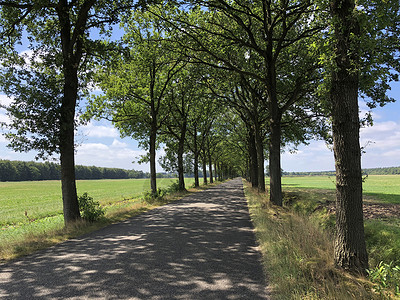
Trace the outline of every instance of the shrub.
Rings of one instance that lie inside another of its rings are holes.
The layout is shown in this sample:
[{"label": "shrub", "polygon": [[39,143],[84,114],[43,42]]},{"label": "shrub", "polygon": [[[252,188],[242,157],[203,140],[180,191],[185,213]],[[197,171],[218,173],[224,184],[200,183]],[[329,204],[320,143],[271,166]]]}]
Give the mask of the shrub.
[{"label": "shrub", "polygon": [[82,218],[87,221],[92,222],[98,221],[100,219],[105,215],[105,209],[101,207],[98,201],[94,201],[92,197],[91,197],[85,192],[83,195],[78,197],[79,206]]},{"label": "shrub", "polygon": [[393,289],[396,296],[400,296],[400,266],[393,266],[393,262],[387,264],[381,261],[374,269],[368,270],[369,277],[372,282],[376,284],[376,288],[375,289],[381,296],[385,297],[389,297],[387,291],[389,289]]},{"label": "shrub", "polygon": [[180,182],[176,181],[174,182],[167,188],[167,192],[170,193],[174,193],[180,191],[179,187],[179,183]]},{"label": "shrub", "polygon": [[151,204],[152,204],[158,201],[162,201],[167,194],[167,190],[158,188],[157,190],[158,191],[154,193],[151,191],[144,192],[143,197],[143,199],[146,203]]}]

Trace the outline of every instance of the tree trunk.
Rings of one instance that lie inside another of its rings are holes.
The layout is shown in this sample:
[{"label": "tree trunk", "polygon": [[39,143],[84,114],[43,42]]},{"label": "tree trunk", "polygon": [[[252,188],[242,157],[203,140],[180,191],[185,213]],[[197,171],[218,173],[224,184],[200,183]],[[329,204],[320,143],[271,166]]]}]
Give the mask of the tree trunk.
[{"label": "tree trunk", "polygon": [[254,188],[258,187],[258,168],[257,155],[257,151],[255,141],[255,136],[253,130],[249,129],[249,135],[248,139],[249,143],[249,150],[250,170],[250,177],[253,189]]},{"label": "tree trunk", "polygon": [[209,153],[208,152],[209,166],[209,171],[210,183],[213,183],[214,182],[213,177],[212,162],[211,158],[211,154]]},{"label": "tree trunk", "polygon": [[194,175],[195,183],[195,187],[199,187],[199,174],[198,165],[199,163],[198,158],[198,154],[196,151],[194,154]]},{"label": "tree trunk", "polygon": [[65,76],[64,95],[62,101],[60,120],[60,154],[61,176],[63,206],[64,222],[66,225],[76,220],[80,219],[80,214],[76,188],[75,175],[75,163],[74,159],[75,151],[74,146],[75,120],[74,122],[78,85],[77,74],[77,70],[72,70],[70,74],[66,72]]},{"label": "tree trunk", "polygon": [[195,186],[195,187],[199,187],[199,171],[198,173],[199,157],[197,141],[197,128],[195,125],[194,132],[194,168]]},{"label": "tree trunk", "polygon": [[[75,41],[71,40],[71,21],[69,17],[69,9],[66,2],[60,2],[56,9],[60,25],[60,32],[62,52],[64,80],[62,103],[61,101],[59,142],[61,173],[61,178],[63,205],[64,223],[66,225],[76,220],[80,219],[80,214],[76,188],[75,175],[75,163],[74,159],[75,151],[74,137],[75,131],[75,111],[78,94],[78,69],[82,54],[82,44],[79,38]],[[75,28],[76,32],[83,32],[87,19],[87,10],[86,17],[79,28]],[[92,4],[88,3],[88,7]]]},{"label": "tree trunk", "polygon": [[264,151],[262,135],[260,124],[256,121],[255,128],[255,143],[257,154],[257,166],[258,166],[257,170],[258,184],[258,188],[259,192],[265,192],[265,184],[264,163]]},{"label": "tree trunk", "polygon": [[218,163],[214,162],[214,173],[215,181],[219,180],[218,179],[217,174],[217,164]]},{"label": "tree trunk", "polygon": [[184,145],[184,140],[180,140],[179,142],[178,151],[178,179],[179,189],[180,191],[184,191],[185,190],[184,173],[183,159]]},{"label": "tree trunk", "polygon": [[206,153],[204,149],[203,151],[203,175],[204,185],[207,185],[207,176],[206,161]]},{"label": "tree trunk", "polygon": [[358,89],[359,80],[357,66],[359,59],[357,42],[352,39],[353,34],[356,38],[359,34],[359,25],[357,19],[353,14],[354,0],[332,0],[331,5],[331,12],[333,17],[336,42],[335,48],[336,56],[335,62],[337,68],[333,71],[330,97],[332,108],[332,123],[336,176],[336,219],[335,264],[339,267],[353,273],[365,274],[368,267],[368,259],[365,242],[362,201],[362,189],[361,156],[359,141]]},{"label": "tree trunk", "polygon": [[184,147],[186,132],[186,123],[185,121],[182,125],[179,142],[178,149],[178,178],[179,190],[181,191],[185,191],[184,172],[183,156],[184,152]]},{"label": "tree trunk", "polygon": [[276,204],[274,205],[282,206],[282,198],[281,175],[281,164],[280,160],[281,156],[280,152],[281,130],[280,121],[275,122],[271,122],[270,127],[270,136],[269,159],[270,186],[270,199],[271,203]]},{"label": "tree trunk", "polygon": [[150,134],[150,145],[149,149],[150,155],[150,176],[151,190],[153,194],[157,193],[156,172],[156,125],[152,125],[151,131]]}]

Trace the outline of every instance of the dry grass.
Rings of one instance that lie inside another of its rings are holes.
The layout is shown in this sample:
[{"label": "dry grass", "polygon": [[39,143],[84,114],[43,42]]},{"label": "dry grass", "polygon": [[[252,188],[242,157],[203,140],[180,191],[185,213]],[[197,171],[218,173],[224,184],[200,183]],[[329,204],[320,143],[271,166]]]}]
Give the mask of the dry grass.
[{"label": "dry grass", "polygon": [[342,272],[333,266],[333,238],[331,234],[323,230],[305,217],[295,213],[287,209],[270,205],[265,194],[259,194],[245,182],[245,192],[248,200],[250,212],[256,231],[257,236],[263,256],[263,262],[273,294],[273,299],[381,299],[372,290],[372,284],[364,278],[353,277]]}]

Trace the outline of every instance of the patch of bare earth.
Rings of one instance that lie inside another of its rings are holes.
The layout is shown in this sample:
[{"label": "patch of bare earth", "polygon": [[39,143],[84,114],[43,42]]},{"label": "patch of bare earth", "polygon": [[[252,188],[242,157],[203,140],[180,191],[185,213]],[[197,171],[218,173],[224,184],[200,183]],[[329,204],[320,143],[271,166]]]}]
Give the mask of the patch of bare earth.
[{"label": "patch of bare earth", "polygon": [[[369,219],[392,218],[400,218],[400,205],[394,204],[384,204],[372,203],[364,201],[363,206],[364,217],[366,220]],[[328,211],[333,213],[335,212],[335,208],[334,203],[330,203],[328,206]]]}]

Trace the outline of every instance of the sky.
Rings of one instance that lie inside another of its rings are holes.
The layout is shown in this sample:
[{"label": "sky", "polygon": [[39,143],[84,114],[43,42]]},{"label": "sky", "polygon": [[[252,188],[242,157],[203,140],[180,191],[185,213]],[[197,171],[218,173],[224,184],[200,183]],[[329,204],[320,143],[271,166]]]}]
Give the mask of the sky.
[{"label": "sky", "polygon": [[[121,138],[118,131],[108,121],[93,121],[85,126],[79,127],[76,136],[77,147],[76,152],[76,164],[89,166],[110,167],[140,170],[149,172],[149,164],[137,164],[138,156],[145,154],[145,150],[139,149],[137,141],[130,138]],[[365,147],[365,152],[362,156],[362,168],[368,168],[400,166],[400,83],[394,83],[389,95],[395,98],[397,102],[388,104],[384,107],[378,107],[372,111],[374,126],[362,128],[360,132],[360,145]],[[312,141],[307,145],[302,145],[293,153],[287,149],[282,153],[282,170],[290,172],[313,171],[327,171],[334,170],[333,152],[328,148],[324,141]],[[35,152],[20,153],[6,147],[8,141],[0,135],[0,159],[30,161],[34,160]],[[360,116],[364,115],[368,109],[364,102],[359,100]],[[7,105],[13,100],[0,93],[0,103]],[[7,117],[4,110],[0,108],[0,121],[7,122]],[[158,153],[158,157],[164,154],[162,148]],[[160,173],[162,168],[158,165],[157,169]]]},{"label": "sky", "polygon": [[[119,132],[108,121],[91,121],[88,125],[79,127],[76,136],[76,164],[80,165],[117,168],[141,170],[149,173],[149,164],[138,164],[139,156],[147,153],[138,147],[138,142],[129,138],[120,138]],[[388,94],[397,101],[382,107],[375,108],[372,112],[374,123],[372,127],[362,128],[360,132],[360,145],[365,148],[365,152],[362,156],[362,168],[370,168],[400,166],[400,83],[392,83]],[[309,145],[300,145],[295,152],[284,149],[281,160],[283,170],[289,172],[316,171],[331,171],[335,170],[333,153],[327,146],[324,141],[310,141]],[[29,161],[33,161],[36,153],[32,151],[27,153],[15,152],[7,146],[7,141],[0,133],[0,159]],[[361,118],[369,109],[360,98],[359,105]],[[6,105],[13,100],[0,93],[0,103]],[[7,117],[4,110],[0,108],[0,122],[7,122]],[[116,29],[114,40],[123,35],[121,29]],[[165,153],[161,148],[157,153],[157,159]],[[157,164],[157,172],[163,172],[161,166]],[[27,52],[22,45],[18,52]]]}]

